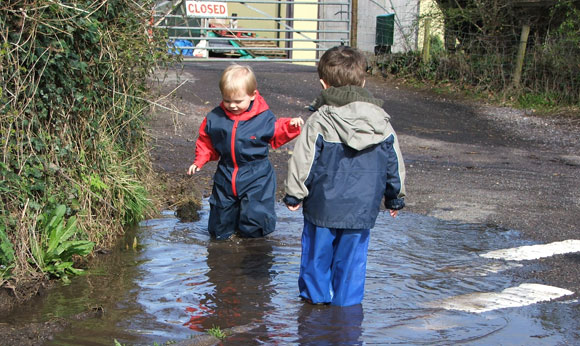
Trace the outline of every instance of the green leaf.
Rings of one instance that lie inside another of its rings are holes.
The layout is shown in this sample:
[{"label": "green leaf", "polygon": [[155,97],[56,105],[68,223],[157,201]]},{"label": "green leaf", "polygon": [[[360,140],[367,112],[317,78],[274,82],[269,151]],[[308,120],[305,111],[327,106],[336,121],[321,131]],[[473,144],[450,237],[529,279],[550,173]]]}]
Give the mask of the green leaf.
[{"label": "green leaf", "polygon": [[54,253],[60,258],[64,260],[69,260],[73,255],[77,255],[84,256],[90,254],[95,245],[94,242],[81,240],[76,241],[68,241],[61,244],[55,249]]},{"label": "green leaf", "polygon": [[14,251],[13,246],[10,240],[7,236],[5,232],[5,227],[0,225],[0,265],[8,266],[14,262]]},{"label": "green leaf", "polygon": [[48,233],[48,247],[47,252],[52,252],[58,245],[61,241],[61,234],[63,231],[64,226],[63,224],[64,218],[64,214],[66,211],[66,207],[63,205],[59,205],[54,211],[49,223],[45,226],[44,231]]}]

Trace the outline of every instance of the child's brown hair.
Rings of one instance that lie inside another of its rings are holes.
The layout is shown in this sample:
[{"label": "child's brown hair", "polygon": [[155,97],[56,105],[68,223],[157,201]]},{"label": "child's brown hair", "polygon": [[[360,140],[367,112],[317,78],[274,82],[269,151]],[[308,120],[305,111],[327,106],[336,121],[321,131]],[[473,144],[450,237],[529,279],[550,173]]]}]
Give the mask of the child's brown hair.
[{"label": "child's brown hair", "polygon": [[223,96],[232,96],[243,90],[249,95],[253,96],[257,88],[257,83],[255,75],[251,67],[244,65],[232,64],[226,68],[222,74],[219,84],[220,90]]},{"label": "child's brown hair", "polygon": [[336,46],[326,51],[321,58],[318,64],[318,70],[319,78],[323,80],[328,86],[339,87],[349,85],[363,86],[365,80],[365,76],[367,68],[367,61],[364,55],[358,49],[347,46]]}]

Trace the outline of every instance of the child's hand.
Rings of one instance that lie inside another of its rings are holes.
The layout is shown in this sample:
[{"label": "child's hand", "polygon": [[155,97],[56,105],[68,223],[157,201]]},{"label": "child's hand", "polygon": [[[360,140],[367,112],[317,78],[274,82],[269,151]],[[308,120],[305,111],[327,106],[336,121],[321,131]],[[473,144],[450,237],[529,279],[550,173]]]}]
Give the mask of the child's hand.
[{"label": "child's hand", "polygon": [[398,214],[398,210],[389,210],[389,212],[391,216],[391,217],[395,218]]},{"label": "child's hand", "polygon": [[304,122],[302,118],[298,117],[291,119],[290,124],[291,126],[300,127],[304,124]]},{"label": "child's hand", "polygon": [[187,174],[189,175],[193,175],[195,173],[200,171],[200,168],[194,164],[192,164],[189,168]]}]

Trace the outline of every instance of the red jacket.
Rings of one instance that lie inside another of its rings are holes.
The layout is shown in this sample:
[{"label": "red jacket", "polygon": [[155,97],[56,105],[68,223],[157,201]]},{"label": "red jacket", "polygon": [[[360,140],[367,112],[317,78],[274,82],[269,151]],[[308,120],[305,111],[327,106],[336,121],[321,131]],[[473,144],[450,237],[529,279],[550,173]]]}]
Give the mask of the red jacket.
[{"label": "red jacket", "polygon": [[[275,149],[290,141],[300,134],[300,126],[290,126],[291,118],[284,118],[276,119],[263,97],[256,90],[256,97],[244,113],[236,115],[226,110],[222,102],[219,107],[214,108],[204,119],[200,127],[195,151],[196,155],[194,164],[200,168],[208,162],[219,159],[218,169],[214,178],[214,184],[219,184],[223,181],[229,185],[227,191],[237,197],[240,186],[247,186],[252,184],[254,180],[264,176],[264,172],[256,172],[257,163],[268,159],[269,146]],[[236,181],[241,170],[246,171],[243,175],[243,181]],[[272,169],[269,162],[260,169]],[[251,171],[255,174],[247,174]]]}]

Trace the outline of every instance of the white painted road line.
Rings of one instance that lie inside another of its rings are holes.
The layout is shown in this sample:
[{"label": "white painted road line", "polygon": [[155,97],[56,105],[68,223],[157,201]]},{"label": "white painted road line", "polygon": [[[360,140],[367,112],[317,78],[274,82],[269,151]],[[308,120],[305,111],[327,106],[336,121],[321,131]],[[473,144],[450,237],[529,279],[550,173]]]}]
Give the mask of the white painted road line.
[{"label": "white painted road line", "polygon": [[517,287],[510,287],[498,293],[493,292],[473,293],[452,297],[442,300],[433,302],[429,304],[433,307],[441,308],[449,310],[456,310],[470,312],[480,313],[504,308],[525,306],[573,294],[573,292],[556,287],[537,284],[525,283]]},{"label": "white painted road line", "polygon": [[564,241],[547,244],[524,246],[513,248],[490,251],[480,255],[482,257],[517,261],[526,260],[532,260],[555,255],[569,253],[580,252],[580,240],[569,239]]}]

